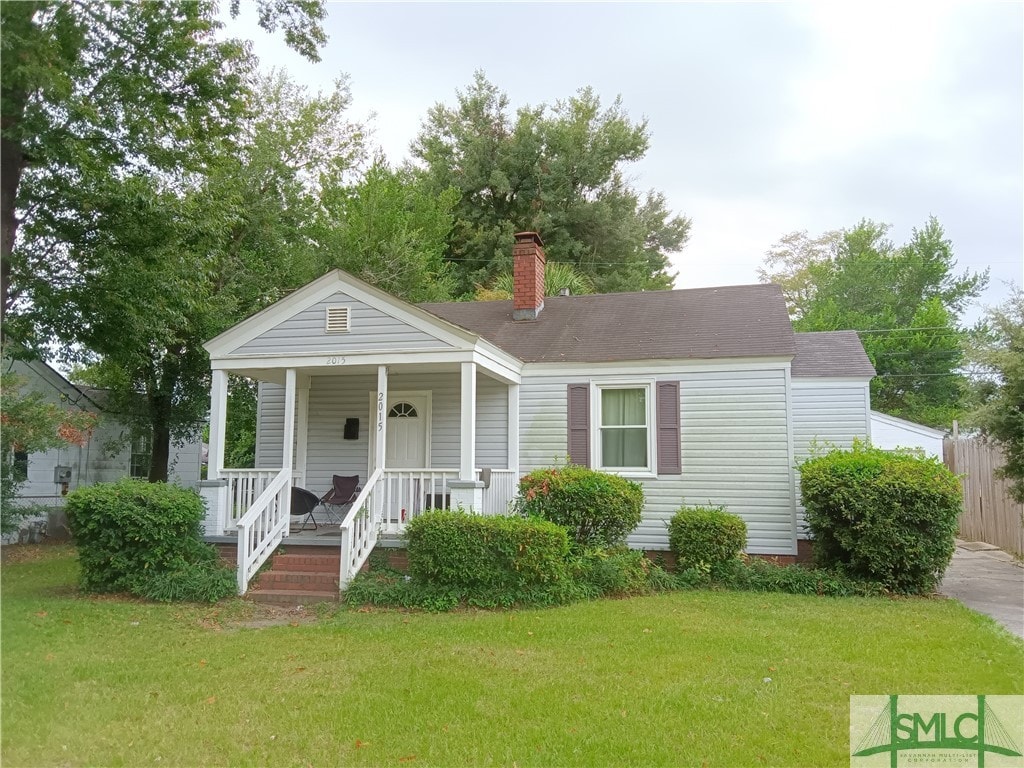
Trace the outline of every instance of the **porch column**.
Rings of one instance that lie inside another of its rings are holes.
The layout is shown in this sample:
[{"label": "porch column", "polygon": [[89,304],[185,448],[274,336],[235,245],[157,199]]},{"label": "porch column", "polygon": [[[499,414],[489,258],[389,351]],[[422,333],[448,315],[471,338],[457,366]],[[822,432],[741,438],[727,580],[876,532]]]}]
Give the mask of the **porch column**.
[{"label": "porch column", "polygon": [[460,471],[458,480],[449,482],[451,493],[451,504],[453,508],[461,507],[467,511],[481,513],[483,506],[483,483],[477,480],[475,467],[476,441],[476,364],[471,362],[462,362],[461,367],[461,413],[460,436]]},{"label": "porch column", "polygon": [[507,449],[508,453],[507,462],[507,468],[513,470],[518,474],[519,470],[519,428],[520,384],[513,383],[508,385],[508,403],[507,414],[508,434]]},{"label": "porch column", "polygon": [[385,468],[386,450],[387,412],[388,390],[388,367],[381,365],[378,369],[377,396],[374,417],[375,440],[374,444],[375,452],[373,468]]},{"label": "porch column", "polygon": [[[283,428],[282,465],[289,473],[287,486],[290,490],[292,484],[291,473],[294,463],[295,420],[296,408],[296,370],[288,367],[285,378],[284,419]],[[285,512],[289,511],[291,493],[287,492],[283,497]],[[285,531],[287,536],[288,529],[287,525]]]},{"label": "porch column", "polygon": [[302,375],[297,382],[296,405],[296,451],[295,468],[298,475],[296,482],[301,487],[306,487],[307,480],[306,475],[308,447],[308,415],[310,384],[309,375]]},{"label": "porch column", "polygon": [[226,421],[226,412],[228,389],[228,372],[215,368],[212,372],[210,422],[208,449],[208,467],[207,478],[211,480],[219,479],[224,465]]},{"label": "porch column", "polygon": [[206,506],[206,515],[204,521],[204,532],[208,535],[222,535],[227,527],[228,505],[228,481],[221,478],[224,462],[228,381],[228,372],[215,368],[211,375],[211,398],[207,469],[207,480],[200,482],[200,494]]}]

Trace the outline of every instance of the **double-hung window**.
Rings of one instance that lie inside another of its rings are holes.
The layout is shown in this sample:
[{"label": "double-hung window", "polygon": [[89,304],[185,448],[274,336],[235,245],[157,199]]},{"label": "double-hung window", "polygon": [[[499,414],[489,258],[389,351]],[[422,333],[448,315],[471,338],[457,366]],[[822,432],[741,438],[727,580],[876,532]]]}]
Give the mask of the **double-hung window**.
[{"label": "double-hung window", "polygon": [[632,472],[653,472],[651,431],[652,425],[652,401],[651,384],[597,384],[598,395],[596,419],[598,426],[597,444],[598,466],[603,469]]}]

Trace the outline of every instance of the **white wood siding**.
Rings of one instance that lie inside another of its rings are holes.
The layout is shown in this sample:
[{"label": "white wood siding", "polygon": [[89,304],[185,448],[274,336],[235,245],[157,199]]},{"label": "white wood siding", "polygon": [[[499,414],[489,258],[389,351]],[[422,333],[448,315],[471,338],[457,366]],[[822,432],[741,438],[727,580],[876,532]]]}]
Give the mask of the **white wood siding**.
[{"label": "white wood siding", "polygon": [[[372,350],[449,349],[451,345],[418,328],[409,325],[342,292],[338,293],[296,314],[287,320],[264,332],[260,336],[233,350],[232,355],[263,354],[286,354],[294,352],[323,352],[341,354],[351,352]],[[350,331],[346,333],[325,333],[326,307],[334,305],[350,306]]]},{"label": "white wood siding", "polygon": [[[792,383],[794,453],[798,462],[810,456],[815,443],[827,449],[825,444],[848,449],[856,438],[864,440],[870,436],[870,393],[867,381],[842,382],[811,378],[793,378]],[[795,469],[797,486],[797,516],[800,538],[805,538],[804,509],[799,503],[799,473]]]},{"label": "white wood siding", "polygon": [[[681,504],[721,504],[745,520],[748,527],[748,551],[755,553],[794,554],[793,507],[791,489],[786,374],[785,367],[752,370],[696,371],[681,364],[678,373],[657,373],[657,380],[680,381],[682,474],[641,480],[647,500],[641,524],[629,539],[630,546],[648,549],[668,549],[667,522]],[[547,376],[531,375],[529,367],[524,371],[520,394],[520,448],[522,472],[565,462],[567,450],[567,384],[621,378],[621,374]]]},{"label": "white wood siding", "polygon": [[[309,398],[308,437],[306,484],[311,489],[327,489],[333,474],[358,474],[363,481],[367,477],[370,418],[370,393],[376,390],[376,375],[316,376],[312,377]],[[388,386],[389,392],[430,390],[431,396],[430,466],[440,468],[457,468],[459,464],[460,436],[460,381],[458,372],[425,374],[397,373],[389,377]],[[477,467],[507,468],[507,386],[486,376],[477,375]],[[256,467],[272,468],[281,465],[283,432],[283,386],[261,382],[259,392]],[[359,418],[359,436],[357,440],[343,440],[345,418]]]}]

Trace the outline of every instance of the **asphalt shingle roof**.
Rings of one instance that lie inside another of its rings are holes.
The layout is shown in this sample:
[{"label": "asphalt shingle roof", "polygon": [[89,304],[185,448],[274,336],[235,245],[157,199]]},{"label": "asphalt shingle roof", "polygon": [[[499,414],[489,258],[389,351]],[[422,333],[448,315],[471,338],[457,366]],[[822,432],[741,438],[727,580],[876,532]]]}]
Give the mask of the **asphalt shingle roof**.
[{"label": "asphalt shingle roof", "polygon": [[875,375],[875,371],[855,331],[832,331],[828,332],[795,333],[796,355],[792,362],[791,372],[794,377],[870,377]]},{"label": "asphalt shingle roof", "polygon": [[535,321],[512,321],[512,301],[440,303],[419,304],[422,309],[478,335],[525,362],[600,362],[657,359],[702,359],[740,357],[793,356],[796,351],[792,327],[780,289],[771,283],[741,286],[546,298],[544,307]]}]

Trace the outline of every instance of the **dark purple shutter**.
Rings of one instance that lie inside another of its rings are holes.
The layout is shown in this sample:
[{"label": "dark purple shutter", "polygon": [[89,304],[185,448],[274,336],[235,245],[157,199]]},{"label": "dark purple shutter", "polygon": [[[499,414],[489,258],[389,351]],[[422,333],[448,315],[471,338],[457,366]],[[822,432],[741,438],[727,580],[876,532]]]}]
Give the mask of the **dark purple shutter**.
[{"label": "dark purple shutter", "polygon": [[568,411],[567,415],[568,429],[568,451],[569,461],[573,464],[590,467],[590,418],[589,397],[590,389],[589,384],[569,384],[567,393],[568,399]]},{"label": "dark purple shutter", "polygon": [[680,413],[679,382],[658,382],[657,387],[657,474],[681,474]]}]

